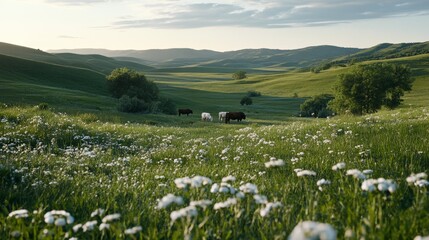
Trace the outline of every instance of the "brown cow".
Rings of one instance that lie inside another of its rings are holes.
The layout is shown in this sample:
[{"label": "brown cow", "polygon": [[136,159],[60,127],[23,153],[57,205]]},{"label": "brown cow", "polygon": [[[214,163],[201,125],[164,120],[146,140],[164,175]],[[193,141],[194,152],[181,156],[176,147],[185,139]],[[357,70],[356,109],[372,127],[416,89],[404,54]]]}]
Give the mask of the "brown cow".
[{"label": "brown cow", "polygon": [[232,120],[237,120],[237,122],[242,121],[244,119],[246,119],[246,115],[242,112],[227,112],[225,118],[225,123],[229,123],[231,119]]},{"label": "brown cow", "polygon": [[189,116],[189,114],[193,114],[193,111],[190,109],[178,109],[178,113],[180,117],[182,113],[183,114],[187,114],[185,115]]}]

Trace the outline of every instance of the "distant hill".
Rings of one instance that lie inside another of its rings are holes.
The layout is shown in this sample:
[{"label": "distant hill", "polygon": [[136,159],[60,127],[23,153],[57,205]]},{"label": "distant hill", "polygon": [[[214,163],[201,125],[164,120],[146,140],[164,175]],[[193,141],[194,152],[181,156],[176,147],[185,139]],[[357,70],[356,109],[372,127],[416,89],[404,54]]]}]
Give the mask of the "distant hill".
[{"label": "distant hill", "polygon": [[119,60],[112,58],[107,57],[100,55],[81,55],[69,53],[62,53],[54,55],[58,57],[63,60],[67,61],[67,65],[72,66],[91,69],[105,74],[109,74],[113,69],[118,68],[125,67],[139,71],[143,71],[143,72],[154,69],[153,68],[139,63],[128,61]]},{"label": "distant hill", "polygon": [[99,55],[88,55],[66,54],[51,54],[43,51],[11,44],[5,43],[0,42],[0,54],[4,55],[33,61],[53,64],[65,66],[70,66],[84,68],[93,70],[101,73],[106,74],[110,73],[113,69],[122,67],[126,67],[134,69],[138,71],[147,71],[154,68],[136,62],[123,60],[114,59]]},{"label": "distant hill", "polygon": [[246,69],[275,66],[300,67],[307,67],[318,62],[329,60],[343,56],[353,54],[362,50],[355,48],[345,48],[333,46],[317,46],[300,49],[292,50],[264,49],[246,49],[235,51],[220,52],[208,50],[180,49],[163,49],[141,50],[116,50],[94,49],[73,49],[51,50],[50,53],[56,53],[65,52],[79,54],[99,54],[118,59],[125,59],[130,58],[137,59],[141,59],[148,62],[151,66],[159,68],[196,67],[213,67],[236,68],[242,68]]},{"label": "distant hill", "polygon": [[356,61],[379,60],[397,58],[417,55],[429,53],[429,40],[428,42],[416,43],[401,43],[397,44],[383,43],[367,49],[364,49],[351,55],[345,56],[339,58],[334,60],[340,62]]}]

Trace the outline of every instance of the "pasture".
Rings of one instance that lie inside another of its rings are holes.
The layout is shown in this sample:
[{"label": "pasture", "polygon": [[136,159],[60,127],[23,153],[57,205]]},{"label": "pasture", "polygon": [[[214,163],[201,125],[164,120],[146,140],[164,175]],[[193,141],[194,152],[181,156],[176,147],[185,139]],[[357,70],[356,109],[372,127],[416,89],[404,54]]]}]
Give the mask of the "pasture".
[{"label": "pasture", "polygon": [[[408,239],[429,235],[429,201],[427,176],[429,167],[429,89],[428,54],[418,56],[388,60],[411,65],[415,79],[413,91],[404,96],[404,104],[395,111],[383,110],[376,114],[361,117],[339,116],[328,119],[304,119],[294,117],[306,98],[322,93],[330,93],[338,75],[347,71],[348,67],[335,67],[317,74],[308,71],[285,68],[252,69],[245,80],[231,80],[232,69],[192,67],[163,69],[148,69],[146,76],[157,83],[163,96],[173,99],[178,108],[191,108],[194,112],[188,116],[172,116],[160,114],[129,114],[116,112],[117,101],[108,95],[104,74],[96,71],[118,62],[105,62],[93,70],[55,64],[57,60],[39,62],[0,55],[0,103],[0,128],[0,239],[263,239],[285,239],[291,236],[304,235],[310,239],[334,239],[327,236],[336,236],[340,239]],[[225,124],[217,120],[220,111],[245,112],[245,121]],[[262,96],[253,98],[253,106],[240,106],[240,99],[250,90],[260,91]],[[209,112],[214,121],[201,122],[201,112]],[[43,102],[47,102],[51,110],[41,110],[33,106]]]},{"label": "pasture", "polygon": [[0,177],[1,185],[0,238],[43,239],[95,239],[106,238],[145,239],[286,239],[300,221],[311,221],[326,224],[316,230],[300,229],[293,233],[318,238],[334,234],[341,239],[412,239],[417,236],[429,236],[429,209],[427,173],[429,166],[429,109],[422,107],[387,111],[362,117],[339,117],[306,121],[291,121],[274,124],[255,124],[252,120],[229,124],[188,120],[184,123],[186,117],[168,116],[175,122],[159,126],[136,123],[120,123],[107,122],[93,114],[72,115],[39,110],[34,108],[4,107],[0,109],[1,154]]}]

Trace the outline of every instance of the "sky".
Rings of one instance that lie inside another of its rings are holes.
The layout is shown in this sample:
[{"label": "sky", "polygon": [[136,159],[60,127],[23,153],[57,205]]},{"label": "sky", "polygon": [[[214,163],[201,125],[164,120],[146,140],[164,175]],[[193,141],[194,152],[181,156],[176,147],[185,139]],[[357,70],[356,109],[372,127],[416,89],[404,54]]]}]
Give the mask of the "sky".
[{"label": "sky", "polygon": [[205,1],[195,0],[0,0],[0,41],[43,50],[85,48],[102,48],[115,50],[130,49],[155,49],[178,48],[208,49],[220,51],[226,51],[251,48],[294,49],[319,45],[366,48],[381,43],[421,42],[429,41],[429,0],[209,0]]}]

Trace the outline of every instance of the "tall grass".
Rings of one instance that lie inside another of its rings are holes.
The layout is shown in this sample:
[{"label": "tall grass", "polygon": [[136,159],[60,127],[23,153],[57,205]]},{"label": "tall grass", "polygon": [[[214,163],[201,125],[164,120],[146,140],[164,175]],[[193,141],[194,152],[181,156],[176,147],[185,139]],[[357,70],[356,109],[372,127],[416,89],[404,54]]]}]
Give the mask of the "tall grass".
[{"label": "tall grass", "polygon": [[[300,221],[326,222],[336,230],[338,238],[367,239],[411,239],[419,235],[429,235],[429,212],[428,187],[423,180],[419,187],[406,177],[420,172],[423,179],[429,168],[429,110],[422,108],[380,113],[359,118],[337,118],[262,126],[251,124],[194,123],[193,127],[153,126],[135,123],[118,124],[99,121],[95,115],[74,116],[29,108],[1,108],[0,113],[0,238],[46,239],[59,239],[75,237],[81,239],[119,238],[140,239],[285,239]],[[362,190],[364,179],[373,179],[374,191]],[[171,193],[180,199],[175,203],[167,204],[161,199]],[[29,213],[18,216],[10,213],[19,209],[26,209]],[[387,190],[382,187],[389,182],[396,188]],[[328,180],[331,184],[317,185],[320,179]],[[344,167],[333,171],[333,166],[342,162]],[[60,214],[47,213],[52,210],[65,210]],[[205,204],[193,202],[198,200],[208,200]],[[276,166],[267,168],[266,162]]]}]

